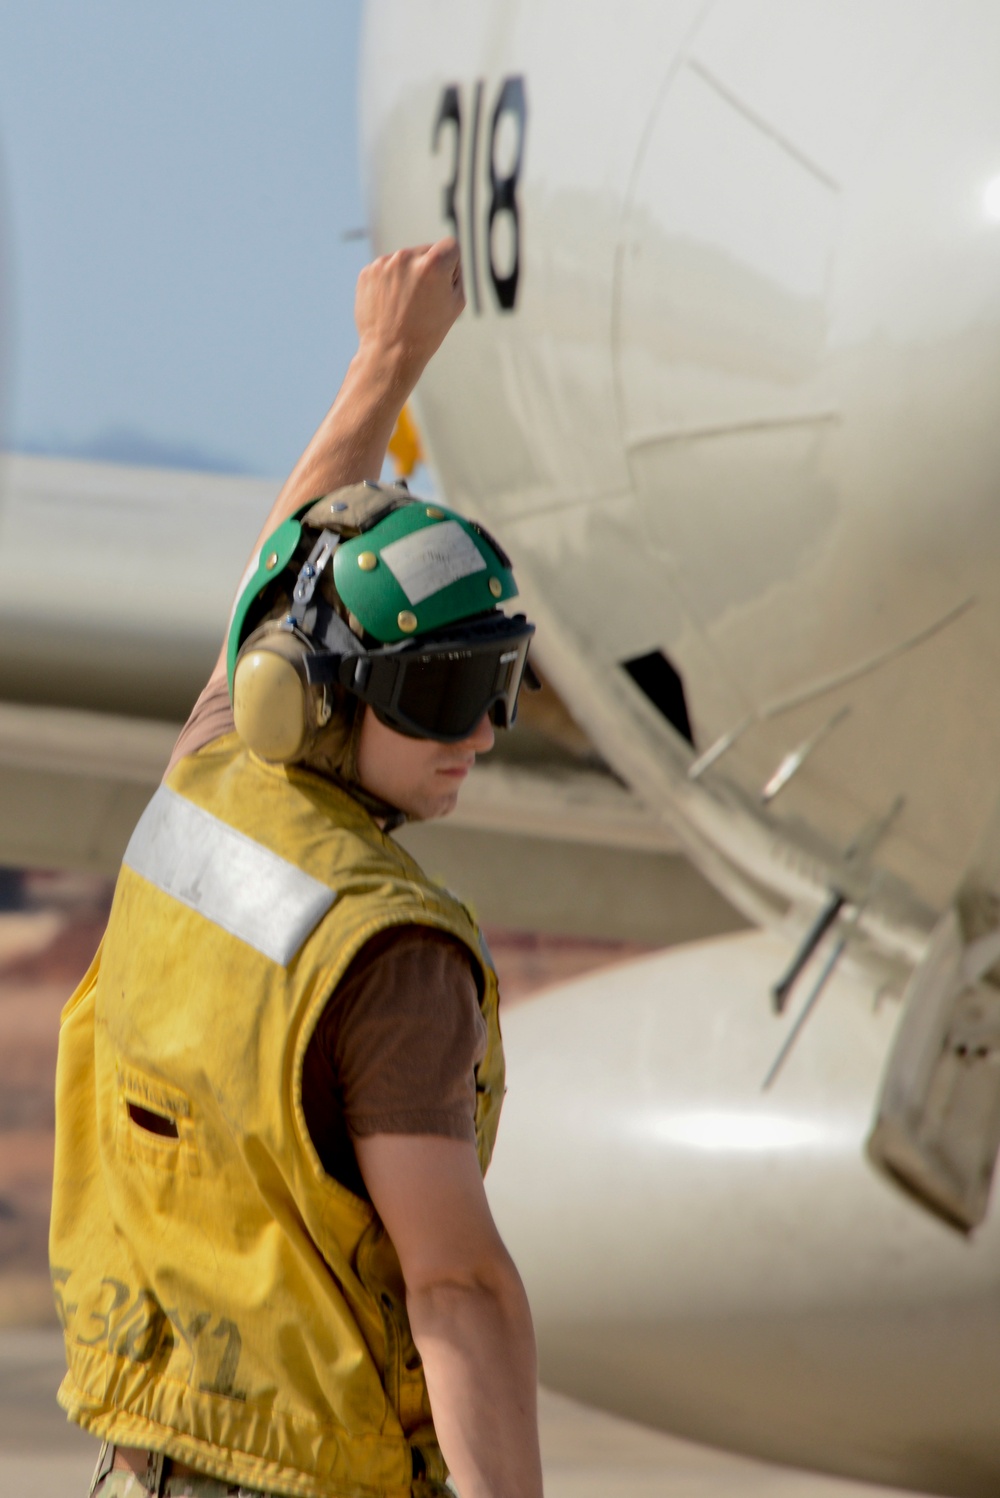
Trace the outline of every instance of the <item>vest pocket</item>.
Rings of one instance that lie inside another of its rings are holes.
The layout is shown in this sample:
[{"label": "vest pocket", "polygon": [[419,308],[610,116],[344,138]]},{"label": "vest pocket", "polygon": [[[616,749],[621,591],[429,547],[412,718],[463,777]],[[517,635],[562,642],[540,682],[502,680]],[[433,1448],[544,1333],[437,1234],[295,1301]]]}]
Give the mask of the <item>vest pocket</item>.
[{"label": "vest pocket", "polygon": [[191,1101],[182,1090],[119,1062],[117,1070],[117,1094],[116,1143],[119,1154],[170,1172],[183,1168],[191,1175],[201,1174]]}]

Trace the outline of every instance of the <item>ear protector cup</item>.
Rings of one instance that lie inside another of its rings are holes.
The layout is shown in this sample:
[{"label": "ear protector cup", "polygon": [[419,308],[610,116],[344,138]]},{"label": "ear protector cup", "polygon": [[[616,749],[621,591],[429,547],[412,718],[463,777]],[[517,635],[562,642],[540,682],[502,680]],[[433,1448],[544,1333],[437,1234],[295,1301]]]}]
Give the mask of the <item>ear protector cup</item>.
[{"label": "ear protector cup", "polygon": [[311,746],[316,734],[329,720],[330,711],[323,687],[307,682],[306,659],[311,652],[310,643],[291,630],[270,624],[253,632],[238,653],[233,682],[233,708],[236,730],[250,749],[266,762],[288,764],[300,758]]}]

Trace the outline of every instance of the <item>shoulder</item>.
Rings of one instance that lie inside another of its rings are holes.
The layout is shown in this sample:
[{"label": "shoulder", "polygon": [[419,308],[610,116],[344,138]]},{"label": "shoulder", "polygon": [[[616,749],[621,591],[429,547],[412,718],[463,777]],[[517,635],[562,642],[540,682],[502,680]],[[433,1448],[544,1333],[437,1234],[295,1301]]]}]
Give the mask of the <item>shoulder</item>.
[{"label": "shoulder", "polygon": [[337,1078],[346,1123],[352,1134],[393,1133],[431,1133],[473,1140],[476,1102],[475,1072],[486,1051],[487,1028],[480,1009],[480,990],[469,950],[445,933],[426,928],[402,927],[379,933],[356,955],[326,1004],[310,1046],[323,1052],[331,1075]]},{"label": "shoulder", "polygon": [[376,972],[381,981],[391,984],[402,977],[426,987],[431,991],[443,985],[465,987],[471,982],[479,987],[479,967],[466,943],[447,931],[434,926],[404,923],[381,929],[360,948],[344,975],[343,984],[361,984]]},{"label": "shoulder", "polygon": [[213,674],[197,700],[176,742],[165,772],[165,776],[171,772],[180,760],[194,753],[220,738],[235,731],[235,727],[226,678],[220,674]]}]

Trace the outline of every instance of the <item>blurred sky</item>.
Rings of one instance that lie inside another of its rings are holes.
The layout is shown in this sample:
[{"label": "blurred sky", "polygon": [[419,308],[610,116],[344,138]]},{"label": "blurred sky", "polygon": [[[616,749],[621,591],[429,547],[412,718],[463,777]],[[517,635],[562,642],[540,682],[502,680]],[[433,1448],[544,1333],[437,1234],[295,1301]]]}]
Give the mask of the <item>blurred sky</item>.
[{"label": "blurred sky", "polygon": [[171,0],[0,0],[0,259],[4,384],[2,442],[9,449],[276,476],[285,475],[333,397],[353,349],[353,285],[370,246],[341,236],[364,226],[356,121],[356,76],[362,0]]}]

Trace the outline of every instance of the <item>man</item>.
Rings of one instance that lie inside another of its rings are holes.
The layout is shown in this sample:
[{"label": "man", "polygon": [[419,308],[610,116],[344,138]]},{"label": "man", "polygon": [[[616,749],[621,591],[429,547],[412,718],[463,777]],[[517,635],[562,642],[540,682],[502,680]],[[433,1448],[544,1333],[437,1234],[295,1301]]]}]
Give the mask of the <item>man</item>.
[{"label": "man", "polygon": [[91,1492],[102,1498],[248,1492],[352,1498],[441,1493],[448,1469],[464,1498],[540,1495],[533,1333],[523,1287],[494,1227],[482,1186],[503,1093],[495,976],[467,911],[428,880],[387,834],[399,820],[447,814],[476,755],[492,747],[494,723],[512,720],[532,626],[497,607],[515,591],[506,557],[480,527],[376,484],[397,414],[464,304],[458,247],[448,241],[379,259],[361,273],[355,305],[360,345],[336,401],[275,502],[238,598],[227,644],[127,852],[103,946],[63,1017],[57,1078],[57,1147],[50,1253],[70,1368],[59,1395],[70,1416],[105,1440]]}]

